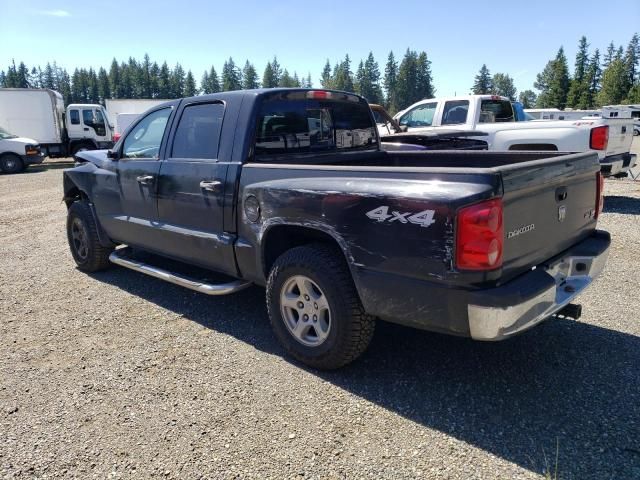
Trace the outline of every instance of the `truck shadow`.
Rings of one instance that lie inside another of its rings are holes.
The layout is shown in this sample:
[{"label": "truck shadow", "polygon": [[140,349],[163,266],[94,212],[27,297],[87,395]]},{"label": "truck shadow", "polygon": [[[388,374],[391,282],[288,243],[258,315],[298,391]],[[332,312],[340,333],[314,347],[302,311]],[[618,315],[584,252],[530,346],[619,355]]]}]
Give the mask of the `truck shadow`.
[{"label": "truck shadow", "polygon": [[638,198],[622,196],[605,196],[603,213],[614,213],[627,214],[640,215],[640,199]]},{"label": "truck shadow", "polygon": [[[354,364],[335,372],[308,371],[343,389],[428,428],[435,429],[538,474],[555,465],[556,445],[558,449],[558,468],[562,478],[640,478],[640,387],[638,368],[640,364],[640,337],[579,322],[553,319],[522,335],[502,343],[480,343],[465,339],[424,332],[380,322],[369,350]],[[254,287],[229,297],[207,297],[118,267],[93,276],[97,280],[123,289],[206,327],[232,336],[270,354],[285,355],[271,332],[264,305],[264,290]]]}]

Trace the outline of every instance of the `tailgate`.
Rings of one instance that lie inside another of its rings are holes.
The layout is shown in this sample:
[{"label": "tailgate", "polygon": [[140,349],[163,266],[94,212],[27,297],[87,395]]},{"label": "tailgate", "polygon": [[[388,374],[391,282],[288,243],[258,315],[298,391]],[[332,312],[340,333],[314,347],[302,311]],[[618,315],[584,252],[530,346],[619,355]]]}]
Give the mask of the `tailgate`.
[{"label": "tailgate", "polygon": [[609,133],[607,146],[605,156],[611,156],[629,152],[630,151],[633,138],[633,119],[625,119],[615,120],[605,119],[605,124],[609,126]]},{"label": "tailgate", "polygon": [[560,253],[587,236],[595,230],[596,222],[595,217],[598,163],[597,155],[590,153],[579,153],[507,167],[502,170],[503,189],[504,225],[503,279],[512,277],[539,264]]}]

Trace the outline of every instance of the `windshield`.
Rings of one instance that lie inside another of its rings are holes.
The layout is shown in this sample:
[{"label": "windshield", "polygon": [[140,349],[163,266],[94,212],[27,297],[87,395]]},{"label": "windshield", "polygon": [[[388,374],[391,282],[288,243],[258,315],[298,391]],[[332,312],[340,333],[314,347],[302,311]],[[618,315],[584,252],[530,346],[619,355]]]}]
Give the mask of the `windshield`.
[{"label": "windshield", "polygon": [[0,139],[5,140],[3,139],[7,139],[18,138],[18,136],[10,133],[1,127],[0,128]]}]

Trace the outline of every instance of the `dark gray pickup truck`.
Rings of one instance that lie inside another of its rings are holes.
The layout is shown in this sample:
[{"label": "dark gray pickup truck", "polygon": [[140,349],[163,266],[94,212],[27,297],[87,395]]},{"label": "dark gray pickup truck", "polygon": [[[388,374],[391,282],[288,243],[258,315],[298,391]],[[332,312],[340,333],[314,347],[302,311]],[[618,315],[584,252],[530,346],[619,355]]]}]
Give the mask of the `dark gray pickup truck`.
[{"label": "dark gray pickup truck", "polygon": [[[453,151],[386,151],[381,149],[374,119],[365,100],[353,94],[324,90],[274,89],[222,93],[172,101],[146,112],[125,133],[112,150],[81,152],[76,167],[64,171],[64,198],[68,207],[67,233],[72,254],[80,270],[97,271],[114,263],[206,294],[225,295],[255,284],[266,287],[266,305],[275,335],[290,354],[312,367],[330,369],[346,365],[364,351],[372,336],[376,319],[482,340],[503,340],[555,314],[578,318],[579,308],[569,302],[589,285],[605,266],[610,242],[609,234],[595,229],[602,206],[602,183],[597,156],[592,153]],[[230,277],[215,283],[205,279],[212,270]]]}]

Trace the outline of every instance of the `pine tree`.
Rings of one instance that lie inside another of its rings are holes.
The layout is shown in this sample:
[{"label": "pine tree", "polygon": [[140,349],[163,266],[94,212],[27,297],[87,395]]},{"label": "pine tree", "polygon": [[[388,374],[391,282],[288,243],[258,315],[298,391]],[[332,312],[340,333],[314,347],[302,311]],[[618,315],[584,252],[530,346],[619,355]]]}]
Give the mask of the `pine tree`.
[{"label": "pine tree", "polygon": [[333,88],[333,82],[331,66],[328,58],[327,60],[321,74],[320,83],[323,88],[329,89]]},{"label": "pine tree", "polygon": [[419,55],[417,61],[417,76],[416,95],[417,101],[422,99],[433,98],[435,94],[435,87],[434,89],[431,68],[431,62],[428,58],[426,52],[422,51]]},{"label": "pine tree", "polygon": [[351,71],[351,61],[348,54],[347,54],[342,62],[338,63],[334,68],[332,86],[335,89],[350,92],[354,92],[353,75]]},{"label": "pine tree", "polygon": [[225,91],[239,90],[242,89],[242,83],[241,74],[232,58],[230,57],[224,64],[222,72],[222,90]]},{"label": "pine tree", "polygon": [[417,92],[418,70],[418,57],[417,52],[407,49],[407,50],[399,67],[395,92],[398,107],[402,109],[407,107],[421,99],[421,95]]},{"label": "pine tree", "polygon": [[479,72],[475,77],[474,82],[472,89],[473,94],[488,94],[492,92],[493,88],[492,82],[492,78],[488,68],[487,68],[486,64],[483,64]]},{"label": "pine tree", "polygon": [[636,32],[627,47],[624,58],[627,81],[630,86],[634,85],[636,82],[640,81],[638,68],[640,61],[640,38]]},{"label": "pine tree", "polygon": [[275,55],[271,64],[271,68],[273,72],[273,79],[275,83],[275,86],[278,86],[280,84],[280,80],[283,73],[281,65],[278,63],[277,58]]},{"label": "pine tree", "polygon": [[303,87],[306,88],[311,88],[313,87],[313,83],[311,74],[309,71],[308,74],[304,82]]},{"label": "pine tree", "polygon": [[267,62],[263,75],[262,84],[263,88],[274,88],[278,86],[278,82],[274,73],[271,62]]},{"label": "pine tree", "polygon": [[580,108],[593,108],[596,104],[596,96],[600,89],[600,87],[602,72],[600,65],[600,54],[597,48],[589,61],[585,74],[585,83],[587,87],[582,93],[582,95],[579,101]]},{"label": "pine tree", "polygon": [[507,74],[497,73],[493,75],[491,82],[493,86],[491,93],[509,98],[512,102],[516,100],[516,96],[517,90],[515,86],[512,78]]},{"label": "pine tree", "polygon": [[[104,104],[106,99],[111,98],[110,88],[110,84],[107,72],[103,67],[100,67],[98,74],[98,96],[100,100],[100,103]],[[45,79],[46,77],[46,69],[45,71]]]},{"label": "pine tree", "polygon": [[185,73],[183,67],[178,63],[177,63],[170,75],[170,79],[169,83],[170,89],[170,98],[181,98],[185,96]]},{"label": "pine tree", "polygon": [[287,69],[284,69],[280,79],[279,87],[290,88],[295,87],[294,79],[291,77]]},{"label": "pine tree", "polygon": [[386,109],[392,114],[397,113],[398,107],[396,96],[396,92],[398,69],[398,65],[395,59],[393,52],[391,51],[388,56],[385,68],[385,73],[383,82],[386,93]]},{"label": "pine tree", "polygon": [[615,57],[604,71],[602,77],[602,86],[600,91],[597,96],[597,103],[599,106],[620,104],[626,97],[629,91],[628,83],[625,74],[625,64],[623,60]]},{"label": "pine tree", "polygon": [[519,102],[523,104],[523,108],[534,108],[536,103],[536,93],[531,90],[525,90],[520,93],[518,98]]},{"label": "pine tree", "polygon": [[567,98],[567,106],[574,108],[586,108],[582,101],[585,97],[585,92],[590,88],[586,79],[586,74],[589,63],[588,49],[589,45],[585,36],[582,36],[579,43],[578,51],[576,55],[575,66],[573,78],[570,83],[570,86]]},{"label": "pine tree", "polygon": [[184,95],[186,97],[192,97],[198,95],[198,91],[194,77],[190,69],[187,73],[185,80]]},{"label": "pine tree", "polygon": [[561,46],[555,58],[547,63],[543,72],[537,75],[537,79],[534,83],[534,87],[541,91],[537,99],[537,106],[540,108],[557,108],[564,109],[566,105],[570,79],[569,78],[567,61]]},{"label": "pine tree", "polygon": [[615,55],[615,50],[616,52],[615,46],[613,42],[611,42],[608,46],[605,54],[603,60],[603,69],[605,69],[609,66]]},{"label": "pine tree", "polygon": [[254,89],[259,88],[258,75],[254,66],[247,60],[244,67],[242,77],[242,89]]},{"label": "pine tree", "polygon": [[165,61],[160,68],[158,79],[158,98],[164,99],[168,99],[173,98],[172,94],[171,79],[171,73],[166,61]]},{"label": "pine tree", "polygon": [[55,88],[55,82],[54,71],[50,63],[48,61],[44,70],[43,77],[42,88],[53,89]]}]

